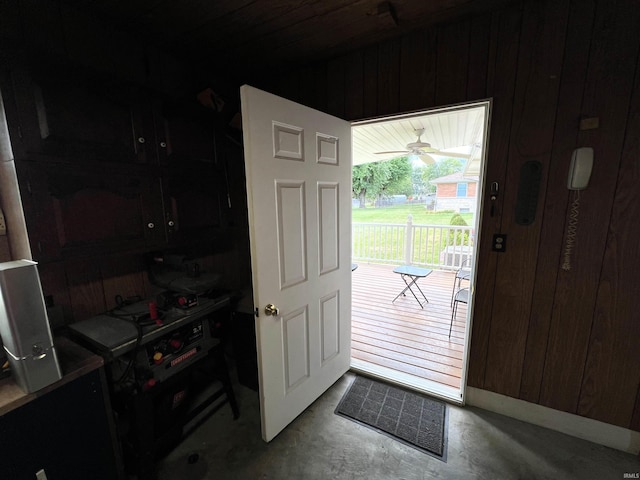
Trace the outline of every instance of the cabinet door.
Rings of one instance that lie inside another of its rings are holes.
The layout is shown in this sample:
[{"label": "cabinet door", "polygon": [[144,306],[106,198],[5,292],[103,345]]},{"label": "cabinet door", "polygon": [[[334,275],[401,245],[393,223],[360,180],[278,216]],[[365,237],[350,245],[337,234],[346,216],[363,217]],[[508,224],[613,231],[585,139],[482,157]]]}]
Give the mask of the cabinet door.
[{"label": "cabinet door", "polygon": [[35,259],[44,260],[78,254],[105,253],[138,249],[150,246],[164,245],[166,240],[163,223],[161,183],[159,177],[103,168],[82,168],[31,162],[20,162],[19,176],[26,187],[25,217]]},{"label": "cabinet door", "polygon": [[60,244],[56,233],[57,229],[53,206],[48,190],[45,172],[39,172],[32,164],[16,159],[16,168],[22,203],[33,259],[39,262],[53,260],[61,258]]},{"label": "cabinet door", "polygon": [[45,154],[67,162],[83,162],[142,163],[156,161],[153,120],[150,105],[145,104],[145,99],[138,88],[110,82],[87,73],[69,70],[64,76],[50,70],[45,72],[17,70],[12,73],[22,137],[22,148],[26,153]]},{"label": "cabinet door", "polygon": [[201,162],[189,162],[178,168],[172,168],[168,170],[165,179],[168,233],[169,241],[172,245],[190,243],[212,242],[219,234],[221,225],[221,211],[223,207],[222,201],[226,198],[226,192],[223,172],[218,172],[214,165]]},{"label": "cabinet door", "polygon": [[180,102],[163,101],[156,109],[158,142],[159,146],[160,162],[172,165],[183,165],[189,162],[196,161],[208,163],[216,163],[215,124],[212,111],[194,101],[185,100]]},{"label": "cabinet door", "polygon": [[114,480],[122,477],[119,466],[120,452],[110,433],[113,427],[112,414],[108,410],[107,393],[99,372],[95,370],[67,383],[0,417],[0,448],[2,452],[0,459],[0,470],[4,479],[19,480],[34,480],[39,470],[44,470],[48,479],[83,480]]}]

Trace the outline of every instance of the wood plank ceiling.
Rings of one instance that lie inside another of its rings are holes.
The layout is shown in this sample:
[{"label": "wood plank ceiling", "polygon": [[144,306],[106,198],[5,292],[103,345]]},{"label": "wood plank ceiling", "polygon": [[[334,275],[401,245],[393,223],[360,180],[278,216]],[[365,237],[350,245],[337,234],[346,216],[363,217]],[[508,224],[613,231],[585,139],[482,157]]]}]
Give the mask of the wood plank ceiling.
[{"label": "wood plank ceiling", "polygon": [[[388,2],[377,0],[216,0],[104,0],[97,2],[74,0],[59,0],[63,4],[84,10],[107,24],[138,37],[151,44],[189,61],[195,71],[207,77],[207,72],[219,75],[222,68],[224,77],[235,83],[251,82],[251,75],[262,76],[265,69],[282,71],[323,58],[330,58],[385,39],[400,36],[412,30],[489,9],[508,0],[395,0]],[[440,114],[428,118],[418,118],[392,124],[397,127],[393,132],[380,125],[363,126],[354,134],[354,163],[359,164],[394,157],[377,155],[373,152],[405,149],[405,145],[416,140],[415,128],[425,127],[423,140],[442,150],[463,147],[459,152],[469,153],[468,148],[481,142],[482,129],[474,128],[454,132],[443,128]],[[422,62],[424,58],[418,57],[409,61]]]},{"label": "wood plank ceiling", "polygon": [[395,0],[388,2],[377,0],[231,0],[104,0],[97,2],[87,2],[83,0],[59,0],[64,4],[70,5],[88,12],[119,29],[132,33],[154,45],[170,51],[190,60],[198,68],[224,68],[227,73],[235,73],[237,78],[244,78],[252,72],[256,73],[265,68],[283,68],[341,54],[387,38],[396,37],[418,28],[490,9],[510,0]]}]

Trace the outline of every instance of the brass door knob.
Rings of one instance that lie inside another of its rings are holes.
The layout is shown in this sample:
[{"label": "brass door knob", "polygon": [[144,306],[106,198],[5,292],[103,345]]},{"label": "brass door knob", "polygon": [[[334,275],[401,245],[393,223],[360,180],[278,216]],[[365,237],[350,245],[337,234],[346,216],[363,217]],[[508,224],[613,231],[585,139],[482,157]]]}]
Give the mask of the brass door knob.
[{"label": "brass door knob", "polygon": [[279,309],[273,304],[267,304],[264,310],[266,315],[268,315],[275,316],[279,314]]}]

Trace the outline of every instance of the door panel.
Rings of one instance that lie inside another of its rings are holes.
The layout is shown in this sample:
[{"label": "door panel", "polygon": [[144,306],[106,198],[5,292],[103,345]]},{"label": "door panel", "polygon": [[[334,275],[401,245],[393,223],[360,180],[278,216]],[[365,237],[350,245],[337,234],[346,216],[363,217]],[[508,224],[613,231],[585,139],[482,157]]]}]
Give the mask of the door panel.
[{"label": "door panel", "polygon": [[283,289],[303,282],[307,279],[306,270],[306,261],[307,257],[306,246],[306,236],[305,227],[306,223],[305,190],[304,182],[291,182],[276,180],[276,194],[277,232],[279,249],[278,253],[280,277],[280,288]]},{"label": "door panel", "polygon": [[318,183],[318,226],[319,250],[318,252],[321,275],[331,272],[339,268],[339,261],[340,247],[338,235],[339,225],[339,197],[338,184],[334,183]]},{"label": "door panel", "polygon": [[[244,85],[241,91],[254,300],[257,313],[256,324],[263,438],[268,442],[349,369],[350,362],[351,262],[351,204],[351,144],[350,123]],[[267,315],[264,308],[270,302],[279,308],[277,315]]]},{"label": "door panel", "polygon": [[320,313],[321,335],[321,357],[323,363],[327,362],[340,352],[340,314],[339,291],[334,291],[320,299]]},{"label": "door panel", "polygon": [[284,335],[284,357],[286,360],[284,373],[287,392],[309,378],[310,367],[309,362],[309,329],[308,306],[304,306],[295,310],[288,314],[283,316]]}]

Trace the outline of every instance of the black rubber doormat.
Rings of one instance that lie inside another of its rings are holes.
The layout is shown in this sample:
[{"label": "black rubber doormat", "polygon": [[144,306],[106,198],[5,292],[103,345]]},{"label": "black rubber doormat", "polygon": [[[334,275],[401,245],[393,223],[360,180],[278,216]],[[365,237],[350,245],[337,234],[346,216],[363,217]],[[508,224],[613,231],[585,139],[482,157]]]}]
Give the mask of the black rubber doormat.
[{"label": "black rubber doormat", "polygon": [[428,397],[364,377],[358,376],[344,395],[335,411],[335,413],[364,425],[442,460],[446,462],[446,403]]}]

